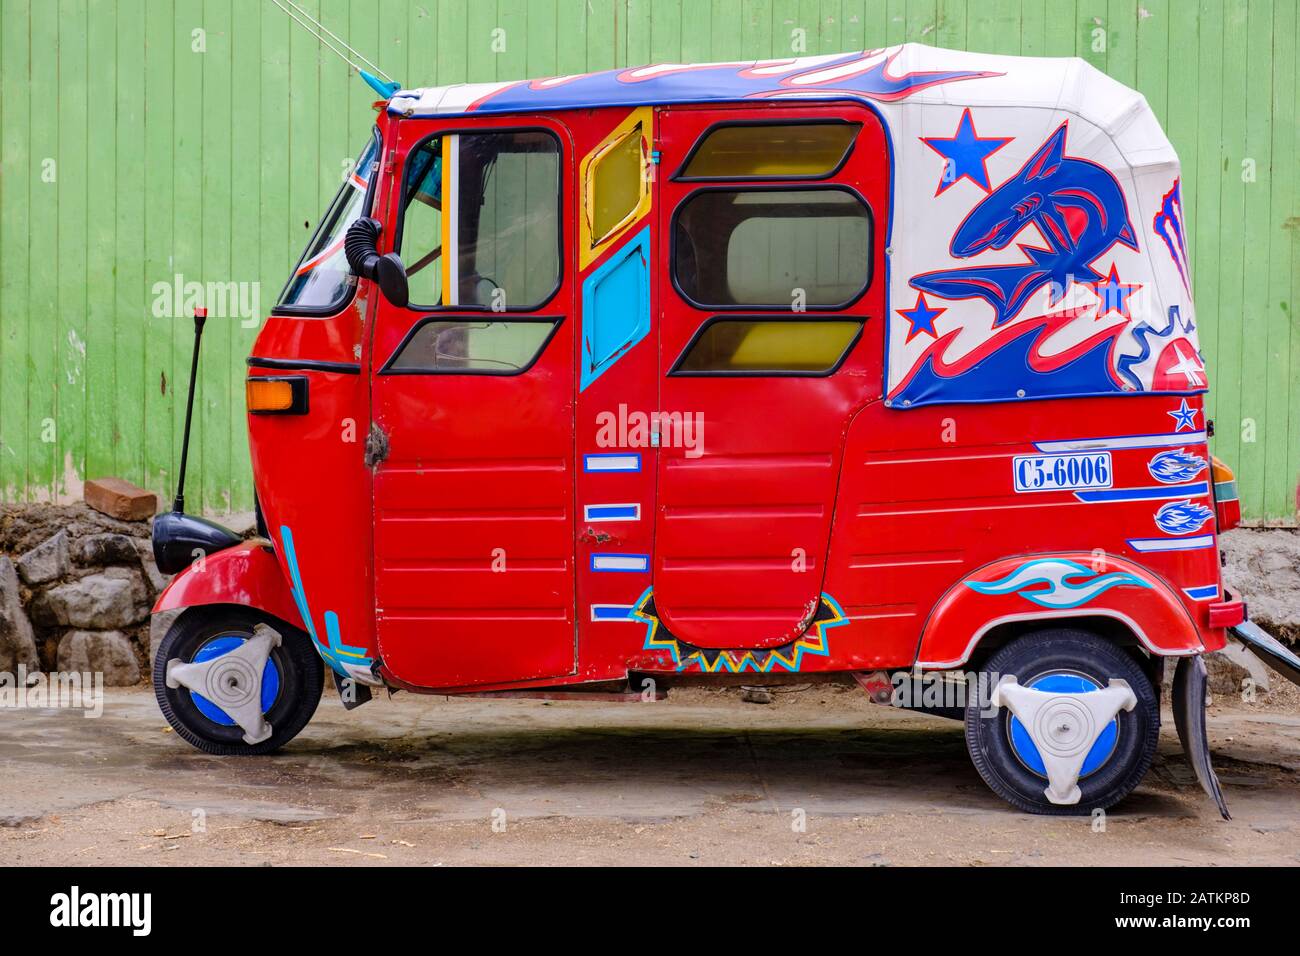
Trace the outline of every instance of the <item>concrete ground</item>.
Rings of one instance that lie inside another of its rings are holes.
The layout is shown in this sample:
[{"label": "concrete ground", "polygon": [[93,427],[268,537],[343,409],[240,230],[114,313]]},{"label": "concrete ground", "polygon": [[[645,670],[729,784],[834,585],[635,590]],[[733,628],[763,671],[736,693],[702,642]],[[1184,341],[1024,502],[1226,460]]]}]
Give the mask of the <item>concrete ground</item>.
[{"label": "concrete ground", "polygon": [[0,858],[11,864],[173,865],[218,864],[390,865],[395,864],[1123,864],[1300,864],[1300,708],[1289,684],[1260,703],[1220,702],[1211,711],[1212,750],[1234,819],[1226,823],[1200,791],[1179,749],[1168,712],[1156,763],[1137,793],[1109,813],[1100,832],[1089,819],[1037,817],[1016,813],[986,789],[967,758],[960,723],[870,705],[859,691],[819,685],[778,690],[772,705],[743,704],[735,691],[679,690],[665,702],[628,704],[397,697],[376,700],[348,714],[330,694],[305,732],[277,756],[239,759],[204,756],[170,733],[147,688],[108,690],[102,717],[91,720],[72,710],[0,710]]}]

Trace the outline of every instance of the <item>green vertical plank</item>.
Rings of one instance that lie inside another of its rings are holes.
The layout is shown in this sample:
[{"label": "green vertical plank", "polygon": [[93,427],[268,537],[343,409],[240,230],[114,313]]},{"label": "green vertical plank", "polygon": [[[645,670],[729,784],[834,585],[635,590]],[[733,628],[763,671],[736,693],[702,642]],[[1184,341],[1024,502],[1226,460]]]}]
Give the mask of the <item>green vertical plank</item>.
[{"label": "green vertical plank", "polygon": [[1240,417],[1256,421],[1255,441],[1242,441],[1238,479],[1243,508],[1252,514],[1264,514],[1265,448],[1273,437],[1268,400],[1270,372],[1275,368],[1268,351],[1268,281],[1270,257],[1269,227],[1272,209],[1270,199],[1273,176],[1270,131],[1272,92],[1273,0],[1250,0],[1245,27],[1246,55],[1243,62],[1246,77],[1244,158],[1255,163],[1255,181],[1244,183],[1244,247],[1252,251],[1243,257],[1240,333]]},{"label": "green vertical plank", "polygon": [[624,34],[625,52],[624,66],[632,67],[647,65],[652,61],[651,50],[651,34],[652,0],[625,0],[623,21],[626,25]]},{"label": "green vertical plank", "polygon": [[906,42],[906,12],[907,4],[906,0],[885,0],[885,14],[884,33],[885,43],[890,46]]},{"label": "green vertical plank", "polygon": [[773,33],[773,12],[771,0],[743,0],[741,32],[744,59],[764,59],[772,56],[774,44]]},{"label": "green vertical plank", "polygon": [[697,63],[710,61],[711,35],[711,13],[703,0],[699,0],[697,4],[682,14],[679,18],[680,25],[679,58],[683,63]]},{"label": "green vertical plank", "polygon": [[[395,78],[409,88],[436,85],[437,81],[437,64],[421,64],[414,62],[408,57],[409,7],[407,0],[379,0],[376,11],[373,3],[368,4],[377,23],[379,35],[376,54],[366,53],[369,57]],[[434,0],[425,0],[420,8],[431,16],[436,14]],[[295,24],[292,28],[295,33],[303,31]],[[297,50],[297,45],[291,47],[291,53]],[[421,71],[427,71],[427,75],[421,75]]]},{"label": "green vertical plank", "polygon": [[[203,43],[207,42],[201,0],[176,0],[174,7],[174,34],[173,96],[175,105],[173,132],[172,278],[178,284],[200,281],[202,269],[203,221],[202,187],[203,183],[203,114],[194,105],[203,103],[203,58],[208,54],[196,52],[196,30],[204,30]],[[174,446],[171,483],[176,481],[175,470],[179,467],[185,407],[183,396],[189,385],[189,361],[192,339],[189,311],[183,296],[182,301],[173,303],[172,365],[178,395],[172,406]],[[204,449],[201,438],[201,415],[196,415],[195,432],[191,441],[189,464],[191,476],[202,474]],[[191,480],[186,506],[198,509],[202,504],[202,485],[200,480]]]},{"label": "green vertical plank", "polygon": [[[1172,24],[1169,0],[1144,0],[1138,11],[1136,46],[1136,87],[1145,97],[1167,132],[1168,126],[1168,81],[1171,64],[1169,53],[1169,37]],[[1195,7],[1187,6],[1194,11]]]},{"label": "green vertical plank", "polygon": [[77,481],[85,477],[86,436],[85,363],[87,300],[87,178],[90,171],[87,143],[89,129],[87,8],[84,3],[62,0],[58,7],[59,127],[58,164],[58,250],[59,264],[56,367],[54,384],[59,457],[55,485],[56,495],[74,495]]},{"label": "green vertical plank", "polygon": [[939,0],[937,13],[938,25],[934,35],[936,44],[945,48],[957,50],[967,50],[968,13],[966,0]]},{"label": "green vertical plank", "polygon": [[[466,56],[467,43],[463,11],[456,23],[451,25],[452,35],[447,39],[451,45],[445,51],[440,44],[445,2],[428,2],[412,3],[404,13],[406,22],[402,31],[405,60],[404,72],[400,76],[394,75],[405,85],[415,88],[441,82],[465,82],[468,78]],[[452,79],[444,81],[434,80],[442,66],[440,61],[445,52],[451,67]],[[374,59],[372,51],[357,47],[367,58]],[[392,68],[376,59],[377,64],[390,73]]]},{"label": "green vertical plank", "polygon": [[819,52],[828,53],[853,52],[856,48],[846,44],[844,36],[844,3],[840,0],[821,0],[819,7]]},{"label": "green vertical plank", "polygon": [[[31,135],[27,180],[29,192],[28,329],[29,352],[27,400],[28,482],[26,501],[53,496],[57,477],[62,469],[61,438],[57,418],[57,360],[60,339],[59,298],[63,268],[58,240],[59,200],[63,171],[59,156],[60,112],[64,99],[59,80],[59,60],[51,56],[31,56],[30,51],[58,49],[60,8],[51,2],[31,6],[29,58],[31,75],[28,110]],[[60,109],[49,109],[51,94]]]},{"label": "green vertical plank", "polygon": [[934,45],[934,34],[937,28],[937,0],[907,0],[905,18],[905,41]]},{"label": "green vertical plank", "polygon": [[[122,0],[117,9],[116,141],[115,182],[116,191],[115,292],[113,307],[113,353],[108,357],[117,382],[111,401],[114,423],[113,472],[137,484],[145,485],[144,448],[146,422],[144,415],[146,382],[145,367],[147,301],[145,279],[145,194],[140,187],[144,181],[145,9],[145,0]],[[104,404],[104,396],[92,395],[92,405]]]},{"label": "green vertical plank", "polygon": [[12,4],[0,9],[0,150],[0,369],[4,369],[0,379],[0,501],[17,502],[25,499],[28,482],[27,466],[33,423],[28,416],[27,399],[32,351],[29,339],[31,308],[28,283],[31,203],[34,182],[39,182],[39,162],[31,151],[31,113],[28,95],[30,80],[29,38],[31,30],[29,5]]},{"label": "green vertical plank", "polygon": [[588,0],[559,0],[557,8],[556,29],[557,51],[556,72],[560,75],[580,74],[587,71],[587,14],[589,6]]},{"label": "green vertical plank", "polygon": [[1264,450],[1265,493],[1262,511],[1265,518],[1280,521],[1296,518],[1295,490],[1300,474],[1292,428],[1297,420],[1296,402],[1300,402],[1300,390],[1295,382],[1300,366],[1293,365],[1293,350],[1297,336],[1290,294],[1298,246],[1294,233],[1300,230],[1300,220],[1288,221],[1297,211],[1295,148],[1296,40],[1297,16],[1295,4],[1277,2],[1274,7],[1271,105],[1272,164],[1270,190],[1268,287],[1266,297],[1267,349],[1267,379],[1266,396],[1269,431]]},{"label": "green vertical plank", "polygon": [[743,47],[742,27],[744,14],[742,0],[714,0],[710,5],[710,25],[709,29],[710,45],[707,59],[716,62],[737,61],[746,58],[746,52]]},{"label": "green vertical plank", "polygon": [[[226,0],[206,0],[203,11],[208,50],[200,57],[203,73],[202,114],[202,253],[200,269],[195,278],[209,287],[221,284],[226,288],[236,280],[231,267],[231,81],[231,9]],[[226,295],[223,303],[216,295],[206,300],[210,317],[203,336],[204,360],[200,366],[201,398],[197,401],[203,451],[201,477],[194,487],[202,489],[202,503],[206,511],[228,511],[231,468],[229,419],[233,402],[227,369],[233,358],[233,330],[238,323],[237,296]]]},{"label": "green vertical plank", "polygon": [[[1242,182],[1243,161],[1246,157],[1246,68],[1248,15],[1246,0],[1230,0],[1224,6],[1223,28],[1220,34],[1224,67],[1222,80],[1221,161],[1223,171],[1220,204],[1220,228],[1221,242],[1218,307],[1210,314],[1214,324],[1218,360],[1217,391],[1213,414],[1219,427],[1215,447],[1226,460],[1239,464],[1241,459],[1243,418],[1241,401],[1243,294],[1246,237],[1244,220],[1247,186]],[[1243,507],[1249,501],[1243,495]]]},{"label": "green vertical plank", "polygon": [[[252,506],[252,481],[243,390],[245,363],[270,302],[265,299],[274,292],[260,280],[260,221],[263,214],[260,190],[261,171],[253,158],[260,156],[265,145],[258,120],[261,111],[259,66],[262,57],[259,0],[234,0],[231,30],[231,154],[230,213],[231,273],[241,294],[238,316],[231,322],[232,347],[225,373],[228,391],[226,426],[226,441],[230,451],[229,507],[242,511]],[[324,21],[336,32],[346,33],[346,3],[337,12],[338,21]],[[348,79],[343,63],[335,64],[344,82]],[[345,119],[340,140],[346,143],[347,135]],[[342,91],[342,102],[347,102],[346,90]]]},{"label": "green vertical plank", "polygon": [[[1194,207],[1185,203],[1184,212],[1189,221],[1188,235],[1192,262],[1193,291],[1200,343],[1209,372],[1210,391],[1207,397],[1207,414],[1212,418],[1222,387],[1222,373],[1217,337],[1220,278],[1220,249],[1224,246],[1220,230],[1220,215],[1225,163],[1220,138],[1223,110],[1222,84],[1224,72],[1222,54],[1223,8],[1217,0],[1202,0],[1198,12],[1198,72],[1196,104],[1198,119],[1195,148],[1195,172]],[[1221,422],[1222,427],[1235,428],[1231,423]],[[1235,464],[1235,448],[1230,464]],[[1216,438],[1212,447],[1221,445]]]},{"label": "green vertical plank", "polygon": [[1138,13],[1138,0],[1109,0],[1107,7],[1107,71],[1111,76],[1130,87],[1136,86],[1136,48]]},{"label": "green vertical plank", "polygon": [[[1288,489],[1294,488],[1296,510],[1292,512],[1292,521],[1300,517],[1300,322],[1297,317],[1300,310],[1300,216],[1290,216],[1284,224],[1289,234],[1291,273],[1290,295],[1286,311],[1290,330],[1291,354],[1290,399],[1288,403],[1290,418],[1288,441],[1291,451],[1289,458]],[[1300,146],[1300,113],[1292,105],[1278,114],[1278,121],[1291,124],[1293,142]],[[1291,103],[1300,102],[1300,70],[1296,70],[1296,87]],[[1291,46],[1293,59],[1300,55],[1300,32]]]},{"label": "green vertical plank", "polygon": [[[658,3],[653,6],[653,11],[650,26],[650,57],[653,62],[668,63],[681,62],[681,8],[675,4],[667,3]],[[535,36],[531,28],[533,19],[530,13],[530,43],[534,42]]]},{"label": "green vertical plank", "polygon": [[557,48],[556,23],[557,17],[556,0],[532,0],[527,6],[527,49],[526,54],[527,76],[535,78],[549,77],[557,74]]},{"label": "green vertical plank", "polygon": [[527,54],[528,43],[527,39],[528,29],[526,8],[507,0],[500,0],[497,7],[497,19],[504,33],[505,47],[503,51],[496,55],[496,80],[517,80],[528,77]]},{"label": "green vertical plank", "polygon": [[1046,0],[1023,0],[1021,14],[1020,43],[1020,54],[1027,56],[1046,56]]},{"label": "green vertical plank", "polygon": [[1020,7],[1018,0],[987,0],[971,10],[967,28],[969,50],[999,54],[1015,54],[1019,53]]},{"label": "green vertical plank", "polygon": [[1109,12],[1107,0],[1078,0],[1077,6],[1076,23],[1078,32],[1076,36],[1076,54],[1101,71],[1107,71],[1107,53],[1109,46]]},{"label": "green vertical plank", "polygon": [[116,474],[114,400],[101,400],[100,396],[115,396],[117,385],[114,338],[116,285],[114,251],[116,244],[116,199],[114,163],[116,151],[115,100],[117,23],[115,7],[106,3],[91,3],[86,9],[88,38],[87,89],[90,100],[87,118],[86,145],[88,161],[84,182],[88,205],[84,236],[86,256],[86,305],[84,330],[80,334],[81,344],[69,341],[71,362],[80,362],[85,424],[85,477],[90,478]]},{"label": "green vertical plank", "polygon": [[622,61],[618,54],[619,32],[621,26],[618,15],[621,11],[622,4],[616,0],[602,0],[591,4],[586,17],[586,71],[593,72],[615,68]]},{"label": "green vertical plank", "polygon": [[469,76],[469,43],[467,18],[463,4],[439,0],[436,9],[416,4],[411,7],[406,46],[412,85],[418,86],[467,82]]},{"label": "green vertical plank", "polygon": [[1078,36],[1075,0],[1045,0],[1044,27],[1044,55],[1054,57],[1075,56],[1078,48]]},{"label": "green vertical plank", "polygon": [[509,42],[510,36],[503,37],[495,33],[501,26],[495,1],[470,4],[468,9],[465,38],[468,78],[470,82],[490,82],[498,79],[498,49],[502,42]]},{"label": "green vertical plank", "polygon": [[145,370],[144,374],[145,456],[145,485],[168,499],[173,491],[174,412],[178,390],[184,387],[173,362],[177,306],[173,301],[173,154],[175,101],[174,60],[177,54],[174,39],[174,12],[172,0],[147,0],[145,31],[144,191],[145,243],[144,279],[148,302],[144,320]]},{"label": "green vertical plank", "polygon": [[865,7],[864,0],[841,0],[841,45],[847,51],[864,51],[873,47],[875,40],[874,29],[868,30],[865,18]]}]

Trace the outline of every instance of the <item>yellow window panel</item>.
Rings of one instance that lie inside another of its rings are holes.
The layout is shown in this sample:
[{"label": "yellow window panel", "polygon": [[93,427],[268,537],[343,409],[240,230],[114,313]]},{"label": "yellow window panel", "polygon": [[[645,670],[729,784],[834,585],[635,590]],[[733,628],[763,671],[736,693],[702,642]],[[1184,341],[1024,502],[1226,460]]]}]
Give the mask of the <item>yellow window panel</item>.
[{"label": "yellow window panel", "polygon": [[816,178],[828,176],[841,165],[862,124],[836,122],[832,123],[783,123],[722,126],[707,134],[690,156],[680,179]]},{"label": "yellow window panel", "polygon": [[653,115],[653,107],[639,107],[631,111],[580,163],[581,200],[582,206],[579,218],[580,268],[585,269],[649,212],[651,204],[651,188],[650,157]]},{"label": "yellow window panel", "polygon": [[861,331],[862,323],[856,320],[780,320],[718,319],[708,325],[689,348],[673,372],[691,374],[760,372],[775,373],[826,373],[836,368]]}]

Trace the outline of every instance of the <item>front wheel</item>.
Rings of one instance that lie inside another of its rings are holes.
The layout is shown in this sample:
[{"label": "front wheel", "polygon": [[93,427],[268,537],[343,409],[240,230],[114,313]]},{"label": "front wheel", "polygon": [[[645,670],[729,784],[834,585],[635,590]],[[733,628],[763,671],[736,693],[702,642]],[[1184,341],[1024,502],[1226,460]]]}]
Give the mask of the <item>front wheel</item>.
[{"label": "front wheel", "polygon": [[[179,616],[160,643],[153,665],[153,686],[161,711],[176,733],[199,750],[219,756],[259,755],[275,751],[295,737],[307,725],[320,700],[324,677],[323,662],[313,647],[309,634],[248,608],[233,606],[207,606],[190,609]],[[256,625],[265,623],[280,634],[280,644],[272,649],[261,674],[260,703],[264,719],[271,727],[270,737],[249,745],[236,721],[212,700],[184,686],[167,686],[167,662],[200,663],[221,657],[253,638]]]},{"label": "front wheel", "polygon": [[[966,708],[965,726],[968,749],[977,770],[992,790],[1019,809],[1038,814],[1083,815],[1117,804],[1138,785],[1153,761],[1159,733],[1159,702],[1153,686],[1139,664],[1123,649],[1093,633],[1077,629],[1057,628],[1025,635],[1001,648],[986,662],[982,676],[990,687],[1005,675],[1014,675],[1019,685],[1052,694],[1080,694],[1107,688],[1113,678],[1127,683],[1137,701],[1131,710],[1120,710],[1099,732],[1083,760],[1077,780],[1078,802],[1071,804],[1055,803],[1046,796],[1049,783],[1043,759],[1028,731],[1008,706],[990,707],[986,694],[973,695]],[[1067,704],[1066,712],[1079,712]]]}]

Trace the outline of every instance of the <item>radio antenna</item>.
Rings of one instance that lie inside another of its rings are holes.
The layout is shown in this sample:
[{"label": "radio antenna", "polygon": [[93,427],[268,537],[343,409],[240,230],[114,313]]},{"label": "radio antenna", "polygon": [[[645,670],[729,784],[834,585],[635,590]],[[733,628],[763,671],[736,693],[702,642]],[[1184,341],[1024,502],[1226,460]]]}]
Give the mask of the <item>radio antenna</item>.
[{"label": "radio antenna", "polygon": [[[323,45],[358,72],[365,82],[387,100],[402,86],[366,57],[292,0],[270,0],[280,9],[303,28]],[[370,67],[370,71],[363,69],[358,60]]]}]

